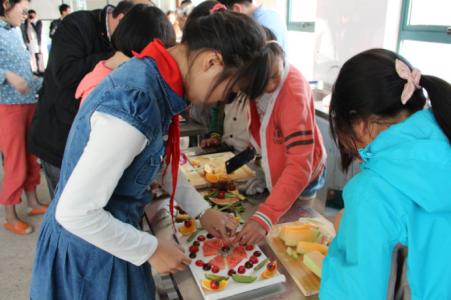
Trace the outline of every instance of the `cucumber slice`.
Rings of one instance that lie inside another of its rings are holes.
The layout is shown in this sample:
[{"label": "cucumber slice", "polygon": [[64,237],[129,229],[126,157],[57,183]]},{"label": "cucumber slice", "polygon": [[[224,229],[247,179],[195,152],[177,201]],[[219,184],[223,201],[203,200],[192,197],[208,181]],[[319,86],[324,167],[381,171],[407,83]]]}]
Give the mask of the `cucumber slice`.
[{"label": "cucumber slice", "polygon": [[257,280],[257,276],[251,275],[242,275],[234,274],[233,273],[232,278],[235,282],[242,283],[251,283]]},{"label": "cucumber slice", "polygon": [[209,280],[213,280],[220,281],[227,280],[230,278],[228,277],[223,276],[207,273],[209,274],[205,274],[205,278]]},{"label": "cucumber slice", "polygon": [[268,262],[269,264],[269,259],[267,258],[261,262],[256,266],[254,267],[254,271],[258,271],[264,267],[264,265],[265,267]]}]

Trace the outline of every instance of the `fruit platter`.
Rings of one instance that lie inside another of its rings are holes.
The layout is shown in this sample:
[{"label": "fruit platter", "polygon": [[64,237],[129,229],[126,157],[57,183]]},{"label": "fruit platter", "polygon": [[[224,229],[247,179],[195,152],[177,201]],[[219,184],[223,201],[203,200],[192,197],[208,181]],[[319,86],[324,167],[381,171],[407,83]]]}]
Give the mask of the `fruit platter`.
[{"label": "fruit platter", "polygon": [[208,300],[222,299],[268,286],[285,282],[285,276],[278,272],[277,261],[270,261],[261,250],[258,246],[249,245],[243,246],[228,244],[224,241],[216,238],[201,228],[198,222],[191,220],[187,220],[181,224],[177,224],[177,239],[181,245],[189,255],[192,261],[189,267],[204,298]]},{"label": "fruit platter", "polygon": [[322,263],[327,253],[329,243],[335,235],[335,231],[332,224],[327,220],[323,218],[302,218],[295,222],[287,223],[275,225],[267,237],[267,242],[287,271],[305,296],[315,295],[319,292],[322,267]]}]

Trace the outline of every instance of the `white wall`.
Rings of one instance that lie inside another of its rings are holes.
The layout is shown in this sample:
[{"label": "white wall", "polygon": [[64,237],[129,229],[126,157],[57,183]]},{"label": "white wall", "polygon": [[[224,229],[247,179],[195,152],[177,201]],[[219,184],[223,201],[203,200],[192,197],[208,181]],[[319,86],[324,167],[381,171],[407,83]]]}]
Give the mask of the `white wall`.
[{"label": "white wall", "polygon": [[59,18],[60,14],[59,13],[58,7],[61,3],[61,1],[59,0],[32,0],[30,3],[30,9],[34,9],[37,13],[38,14],[38,18],[43,19],[54,19]]}]

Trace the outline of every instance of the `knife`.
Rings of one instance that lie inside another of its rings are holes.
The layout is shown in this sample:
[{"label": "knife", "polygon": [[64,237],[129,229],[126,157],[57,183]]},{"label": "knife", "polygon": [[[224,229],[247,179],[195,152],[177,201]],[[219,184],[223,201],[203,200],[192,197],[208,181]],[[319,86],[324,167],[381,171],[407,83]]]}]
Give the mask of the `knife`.
[{"label": "knife", "polygon": [[225,162],[226,170],[227,174],[230,174],[244,165],[251,161],[255,158],[256,152],[254,148],[250,147],[245,150],[239,153],[230,159]]}]

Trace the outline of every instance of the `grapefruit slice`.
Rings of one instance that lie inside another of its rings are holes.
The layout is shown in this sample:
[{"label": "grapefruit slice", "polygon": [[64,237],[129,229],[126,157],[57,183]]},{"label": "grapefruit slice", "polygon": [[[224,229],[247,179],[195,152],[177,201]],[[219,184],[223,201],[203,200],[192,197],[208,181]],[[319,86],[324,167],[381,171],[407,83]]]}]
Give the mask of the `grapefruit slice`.
[{"label": "grapefruit slice", "polygon": [[223,241],[218,239],[211,239],[213,240],[208,240],[204,241],[202,248],[205,257],[216,255],[218,254],[218,253],[224,245]]},{"label": "grapefruit slice", "polygon": [[219,268],[221,270],[225,268],[225,260],[223,256],[219,255],[215,257],[208,263],[212,266],[215,266]]},{"label": "grapefruit slice", "polygon": [[247,256],[245,248],[243,246],[239,246],[234,248],[231,254],[227,256],[227,260],[228,268],[230,269],[234,269],[243,259],[247,258]]}]

